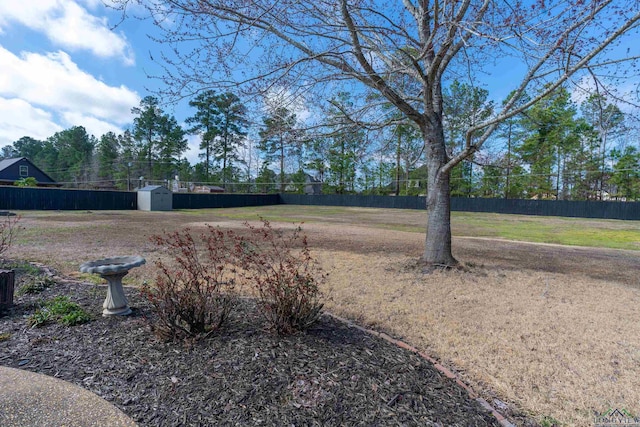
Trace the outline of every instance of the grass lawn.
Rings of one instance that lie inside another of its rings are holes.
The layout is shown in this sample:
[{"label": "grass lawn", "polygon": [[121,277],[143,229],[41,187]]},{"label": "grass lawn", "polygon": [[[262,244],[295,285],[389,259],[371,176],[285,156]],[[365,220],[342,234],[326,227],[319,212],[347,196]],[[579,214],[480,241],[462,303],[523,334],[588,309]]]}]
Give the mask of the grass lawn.
[{"label": "grass lawn", "polygon": [[[463,212],[452,212],[452,232],[454,236],[475,237],[486,237],[529,242],[621,249],[640,250],[640,221],[605,220],[577,218],[532,216]],[[255,220],[259,216],[276,222],[333,223],[347,223],[400,231],[425,233],[426,213],[423,211],[413,211],[367,208],[277,205],[277,206],[203,210],[183,210],[186,214],[200,216],[207,212],[217,217],[243,221]]]},{"label": "grass lawn", "polygon": [[243,221],[255,221],[261,216],[273,222],[276,227],[289,227],[292,222],[302,222],[313,251],[329,274],[326,308],[333,313],[401,338],[454,369],[492,404],[503,405],[535,417],[539,422],[557,420],[563,425],[592,426],[594,415],[613,407],[640,414],[640,256],[640,222],[457,212],[451,214],[455,255],[471,269],[423,274],[415,262],[423,250],[425,211],[285,205],[255,208],[188,210],[168,212],[115,211],[105,212],[22,212],[24,230],[9,256],[45,263],[70,276],[81,277],[77,270],[81,262],[107,256],[140,254],[147,259],[147,265],[133,270],[125,279],[132,285],[155,277],[154,260],[162,255],[148,239],[152,235],[189,226],[195,232],[203,231],[205,223],[226,228],[242,228]]}]

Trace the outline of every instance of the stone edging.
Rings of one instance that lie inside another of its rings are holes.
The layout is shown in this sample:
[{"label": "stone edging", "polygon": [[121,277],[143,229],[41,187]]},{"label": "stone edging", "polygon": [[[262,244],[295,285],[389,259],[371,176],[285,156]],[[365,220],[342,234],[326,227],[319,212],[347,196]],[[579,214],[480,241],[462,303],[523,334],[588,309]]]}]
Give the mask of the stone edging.
[{"label": "stone edging", "polygon": [[396,339],[385,333],[372,330],[355,324],[349,320],[325,311],[323,314],[325,314],[354,328],[366,333],[383,339],[393,344],[410,351],[420,356],[429,362],[439,371],[448,378],[452,379],[461,387],[466,390],[470,397],[491,413],[503,427],[516,427],[505,416],[500,413],[485,400],[481,397],[468,385],[463,382],[454,373],[427,354],[400,340]]}]

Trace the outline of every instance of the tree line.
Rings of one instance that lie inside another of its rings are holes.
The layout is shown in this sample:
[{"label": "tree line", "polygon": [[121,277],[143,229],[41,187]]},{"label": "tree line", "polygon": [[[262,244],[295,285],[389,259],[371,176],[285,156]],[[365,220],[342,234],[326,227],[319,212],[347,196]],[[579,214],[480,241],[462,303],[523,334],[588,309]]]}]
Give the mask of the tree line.
[{"label": "tree line", "polygon": [[[157,34],[152,40],[171,49],[172,55],[162,56],[164,92],[175,100],[207,89],[238,90],[257,97],[279,87],[308,99],[327,100],[327,94],[350,93],[350,99],[334,98],[325,117],[341,128],[365,128],[364,137],[389,149],[372,153],[362,149],[355,153],[348,149],[353,134],[342,135],[329,132],[330,142],[342,138],[334,152],[340,155],[346,173],[341,175],[347,191],[383,191],[382,185],[371,188],[369,183],[382,182],[384,162],[395,165],[395,193],[400,192],[400,162],[411,163],[402,156],[414,130],[419,134],[426,179],[427,228],[422,262],[430,269],[457,265],[451,250],[450,199],[456,183],[468,181],[467,195],[477,191],[477,161],[484,171],[496,154],[489,145],[505,122],[521,120],[523,115],[542,105],[542,115],[527,117],[522,127],[529,137],[528,143],[514,139],[509,143],[507,167],[510,184],[500,189],[500,179],[484,180],[488,194],[508,194],[523,175],[528,175],[523,197],[569,197],[581,183],[589,197],[604,198],[606,168],[612,169],[607,127],[595,125],[600,141],[593,144],[581,136],[571,143],[561,134],[566,127],[545,126],[546,114],[559,90],[570,85],[590,86],[600,95],[607,94],[633,100],[633,83],[640,57],[633,49],[639,32],[640,13],[634,0],[579,1],[495,2],[488,0],[470,0],[458,2],[423,1],[329,0],[322,2],[251,0],[211,0],[206,2],[145,0],[120,0],[116,6],[126,20],[134,6],[141,6],[147,16],[168,18],[154,21]],[[475,114],[448,116],[447,92],[456,79],[466,84],[473,99],[486,108],[472,109]],[[488,105],[475,98],[476,89],[497,78],[513,91],[505,102]],[[589,168],[572,177],[565,173],[574,162],[591,165],[593,155],[575,146],[599,145],[596,174],[600,174],[595,189]],[[351,163],[357,166],[356,180],[366,177],[364,186],[355,187]],[[453,120],[467,124],[464,130],[451,129]],[[540,152],[525,152],[529,145],[539,146]],[[524,173],[511,173],[519,161]],[[550,172],[557,177],[545,180],[537,178]],[[364,164],[373,166],[373,173],[363,173]],[[458,134],[459,140],[447,139],[447,132]],[[336,191],[342,191],[345,186],[337,184]],[[453,171],[462,164],[462,171]]]},{"label": "tree line", "polygon": [[[1,158],[26,157],[57,181],[68,187],[132,189],[144,182],[166,183],[178,176],[182,183],[218,185],[228,191],[250,192],[303,191],[310,181],[320,184],[324,193],[347,193],[413,195],[426,194],[425,182],[428,173],[420,133],[409,121],[400,119],[381,129],[371,129],[354,121],[344,112],[354,107],[353,95],[342,91],[331,99],[321,122],[313,125],[299,119],[291,106],[276,105],[255,120],[246,102],[231,92],[217,93],[209,89],[188,102],[194,112],[181,126],[173,115],[167,114],[156,97],[147,96],[132,110],[133,124],[120,134],[109,132],[97,138],[78,125],[59,132],[43,141],[26,136],[1,149]],[[630,138],[632,120],[614,103],[601,94],[593,94],[577,105],[566,88],[561,87],[520,113],[501,124],[485,149],[467,158],[452,169],[450,182],[451,194],[458,197],[528,198],[574,200],[640,200],[640,152],[636,141]],[[444,92],[443,123],[448,155],[453,156],[461,150],[466,128],[493,115],[495,102],[489,100],[488,90],[455,81]],[[200,161],[193,165],[184,157],[188,134],[199,136]]]}]

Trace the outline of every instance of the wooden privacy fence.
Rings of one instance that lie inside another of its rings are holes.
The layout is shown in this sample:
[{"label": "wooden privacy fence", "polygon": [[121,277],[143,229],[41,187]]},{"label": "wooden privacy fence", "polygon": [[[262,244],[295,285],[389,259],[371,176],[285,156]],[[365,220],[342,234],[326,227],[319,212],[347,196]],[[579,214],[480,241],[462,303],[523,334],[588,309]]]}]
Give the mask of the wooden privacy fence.
[{"label": "wooden privacy fence", "polygon": [[[632,220],[640,220],[640,202],[561,201],[484,198],[455,198],[451,199],[451,211],[480,212],[548,216],[575,217]],[[426,210],[426,197],[402,196],[397,197],[389,196],[335,195],[324,195],[312,196],[292,194],[280,194],[280,203],[285,204],[337,206],[409,209]]]},{"label": "wooden privacy fence", "polygon": [[[275,194],[215,194],[173,193],[173,209],[227,208],[231,207],[262,206],[283,204],[412,209],[424,210],[426,205],[425,197],[404,196],[327,195]],[[555,201],[541,200],[462,198],[451,198],[451,207],[452,211],[485,212],[512,214],[631,220],[640,220],[640,202]],[[11,187],[0,187],[0,210],[137,210],[137,192]]]},{"label": "wooden privacy fence", "polygon": [[137,194],[133,192],[65,189],[0,186],[0,209],[10,210],[133,210],[137,209]]}]

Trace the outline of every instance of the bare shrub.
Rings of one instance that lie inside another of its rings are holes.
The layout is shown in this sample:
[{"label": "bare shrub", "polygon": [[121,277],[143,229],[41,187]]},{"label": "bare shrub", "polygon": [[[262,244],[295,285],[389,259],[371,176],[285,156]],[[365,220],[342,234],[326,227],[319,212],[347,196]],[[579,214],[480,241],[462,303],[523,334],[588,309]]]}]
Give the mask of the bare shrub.
[{"label": "bare shrub", "polygon": [[259,307],[273,330],[280,334],[288,334],[309,328],[320,316],[323,305],[320,301],[321,294],[318,286],[325,277],[316,261],[310,254],[306,236],[301,234],[301,228],[297,227],[291,234],[274,230],[268,221],[262,219],[262,227],[257,227],[244,223],[249,231],[249,238],[238,242],[237,249],[238,260],[244,279],[256,290]]},{"label": "bare shrub", "polygon": [[9,249],[12,244],[15,237],[20,227],[18,225],[20,218],[19,216],[7,216],[0,220],[0,260],[2,260],[5,252]]},{"label": "bare shrub", "polygon": [[199,247],[188,229],[150,238],[155,244],[167,250],[172,259],[170,263],[155,261],[159,270],[154,289],[144,285],[142,292],[153,305],[158,316],[158,320],[154,328],[159,336],[170,339],[204,338],[214,332],[224,323],[233,307],[235,300],[234,290],[236,281],[235,267],[232,262],[235,237],[231,232],[225,233],[209,225],[207,232],[200,234]]}]

